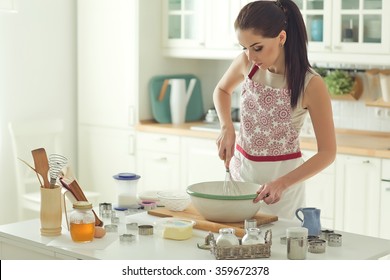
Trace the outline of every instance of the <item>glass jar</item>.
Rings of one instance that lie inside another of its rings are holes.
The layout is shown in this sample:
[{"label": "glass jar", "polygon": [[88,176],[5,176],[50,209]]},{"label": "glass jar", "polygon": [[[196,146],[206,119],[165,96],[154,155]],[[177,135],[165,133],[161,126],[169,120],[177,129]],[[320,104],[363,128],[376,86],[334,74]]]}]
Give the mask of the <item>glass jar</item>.
[{"label": "glass jar", "polygon": [[89,242],[93,240],[95,231],[95,217],[92,211],[92,203],[85,201],[78,201],[73,204],[73,211],[70,216],[69,220],[70,226],[70,231],[71,237],[74,242]]},{"label": "glass jar", "polygon": [[235,230],[232,228],[223,228],[219,230],[219,235],[216,241],[217,246],[225,247],[230,246],[239,245],[239,241],[236,235],[235,234]]},{"label": "glass jar", "polygon": [[261,244],[265,242],[264,241],[262,237],[261,230],[258,228],[248,228],[246,231],[246,233],[243,238],[242,240],[242,244],[245,245]]}]

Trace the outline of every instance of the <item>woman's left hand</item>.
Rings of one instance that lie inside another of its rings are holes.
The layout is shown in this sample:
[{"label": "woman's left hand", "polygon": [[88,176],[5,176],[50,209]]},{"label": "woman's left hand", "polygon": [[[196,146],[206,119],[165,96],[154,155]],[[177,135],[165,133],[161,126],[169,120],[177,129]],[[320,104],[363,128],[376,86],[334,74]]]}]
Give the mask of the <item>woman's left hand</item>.
[{"label": "woman's left hand", "polygon": [[256,203],[262,200],[268,205],[276,203],[280,200],[283,192],[284,188],[281,184],[276,181],[272,182],[270,182],[260,186],[259,190],[257,192],[257,197],[252,202]]}]

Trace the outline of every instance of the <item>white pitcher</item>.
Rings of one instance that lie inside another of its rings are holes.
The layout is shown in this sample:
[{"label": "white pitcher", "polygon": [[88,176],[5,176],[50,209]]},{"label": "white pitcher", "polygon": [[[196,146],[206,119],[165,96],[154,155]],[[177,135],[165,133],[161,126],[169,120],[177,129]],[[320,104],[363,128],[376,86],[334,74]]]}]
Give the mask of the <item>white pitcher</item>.
[{"label": "white pitcher", "polygon": [[193,77],[190,81],[187,91],[186,88],[186,79],[169,79],[169,85],[171,86],[170,97],[170,103],[171,119],[173,124],[181,124],[185,122],[186,113],[186,109],[194,88],[196,81]]}]

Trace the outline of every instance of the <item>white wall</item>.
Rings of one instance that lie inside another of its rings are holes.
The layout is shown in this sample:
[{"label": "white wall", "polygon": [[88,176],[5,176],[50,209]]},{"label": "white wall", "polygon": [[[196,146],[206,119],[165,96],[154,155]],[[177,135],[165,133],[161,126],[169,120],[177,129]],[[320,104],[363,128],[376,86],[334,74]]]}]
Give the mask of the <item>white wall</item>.
[{"label": "white wall", "polygon": [[[14,159],[11,153],[11,148],[8,130],[8,123],[17,120],[22,120],[61,117],[65,119],[66,140],[67,145],[64,152],[69,159],[71,164],[75,165],[76,153],[76,131],[75,127],[76,121],[76,63],[76,0],[17,0],[16,13],[0,9],[0,155],[0,203],[1,207],[0,216],[0,224],[14,221],[17,212],[15,208],[16,192],[13,164]],[[25,159],[32,163],[32,159]]]}]

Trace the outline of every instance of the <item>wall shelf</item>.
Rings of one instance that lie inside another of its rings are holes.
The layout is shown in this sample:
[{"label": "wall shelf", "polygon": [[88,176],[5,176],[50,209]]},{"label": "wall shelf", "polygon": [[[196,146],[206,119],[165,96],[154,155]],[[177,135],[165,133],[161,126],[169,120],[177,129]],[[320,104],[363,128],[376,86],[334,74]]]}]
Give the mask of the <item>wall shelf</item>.
[{"label": "wall shelf", "polygon": [[377,107],[379,107],[390,108],[390,102],[385,102],[381,97],[380,99],[373,101],[367,101],[365,102],[366,106]]}]

